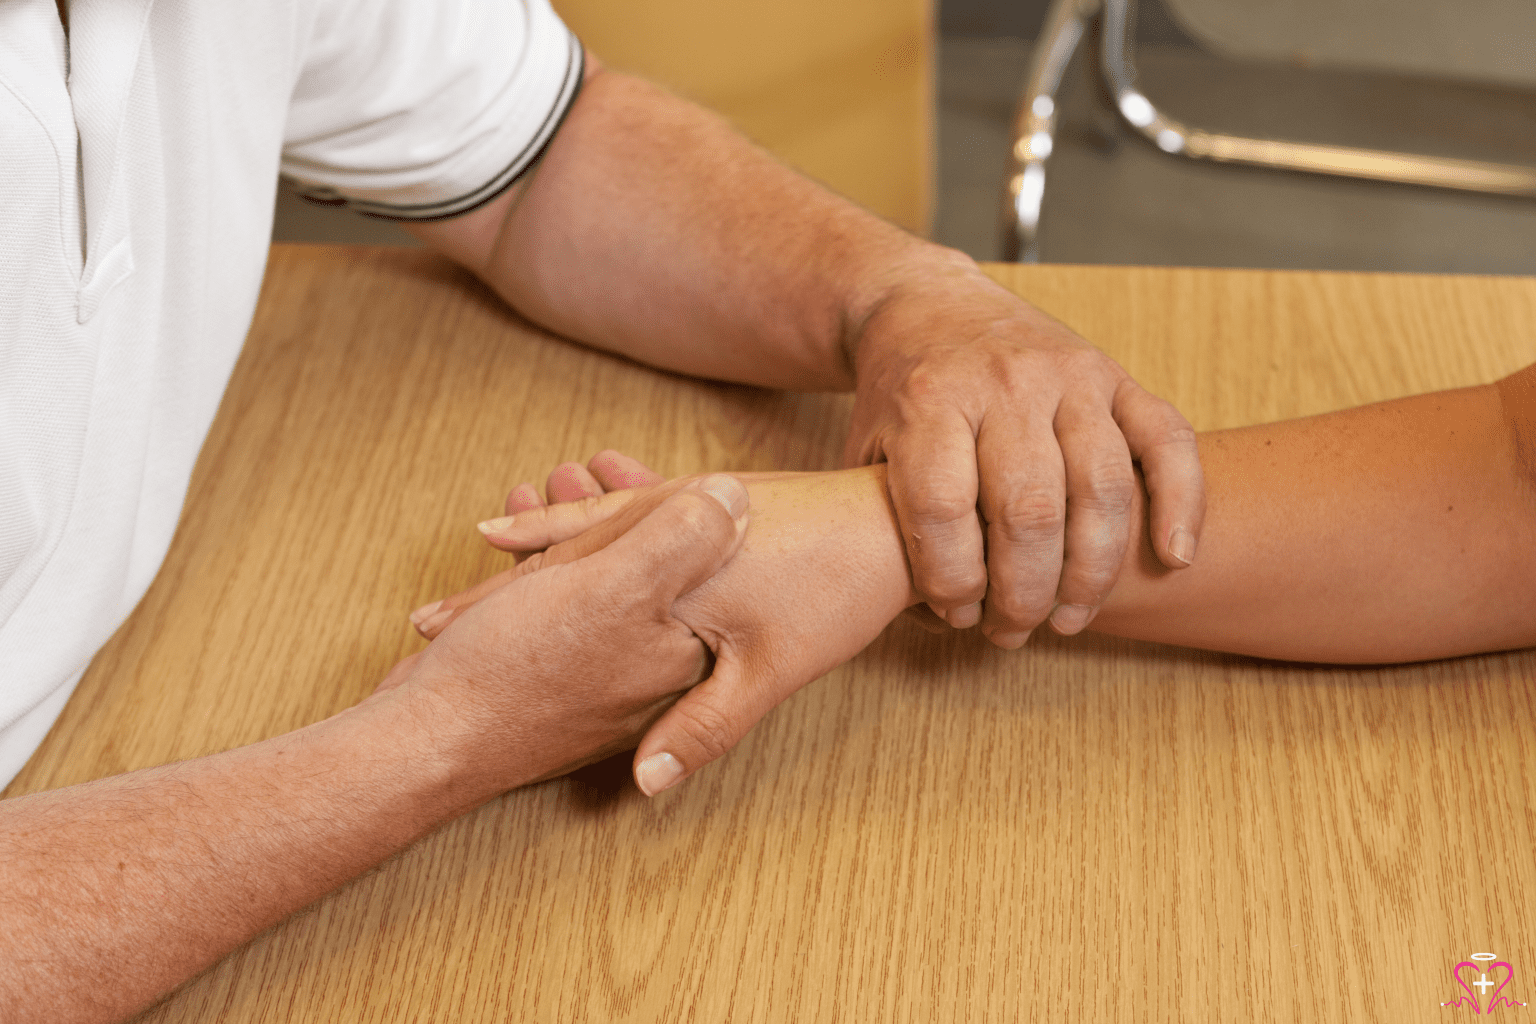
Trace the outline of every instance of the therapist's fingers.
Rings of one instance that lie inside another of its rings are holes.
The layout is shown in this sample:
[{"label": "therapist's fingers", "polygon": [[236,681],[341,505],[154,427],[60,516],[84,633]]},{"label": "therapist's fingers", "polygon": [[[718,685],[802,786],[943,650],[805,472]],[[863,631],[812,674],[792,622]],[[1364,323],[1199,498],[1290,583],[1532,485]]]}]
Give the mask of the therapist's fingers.
[{"label": "therapist's fingers", "polygon": [[1148,522],[1153,549],[1167,568],[1183,568],[1192,563],[1203,527],[1206,504],[1205,488],[1195,432],[1186,418],[1171,404],[1149,393],[1129,378],[1121,384],[1115,396],[1112,412],[1126,439],[1131,454],[1141,465],[1149,497]]},{"label": "therapist's fingers", "polygon": [[549,475],[546,482],[546,493],[550,504],[573,501],[602,495],[606,490],[583,464],[573,462],[559,464]]},{"label": "therapist's fingers", "polygon": [[607,449],[596,454],[587,464],[587,469],[605,491],[625,490],[662,483],[665,478],[636,459],[611,449]]},{"label": "therapist's fingers", "polygon": [[1061,574],[1066,497],[1063,456],[1054,431],[1054,409],[1041,402],[1004,413],[994,412],[983,424],[976,443],[980,475],[980,506],[986,523],[988,586],[981,631],[996,645],[1011,650],[1023,645],[1031,631],[1050,614]]},{"label": "therapist's fingers", "polygon": [[957,418],[933,424],[926,423],[887,443],[888,487],[905,542],[915,588],[938,615],[957,628],[973,627],[981,616],[980,602],[988,590],[982,531],[977,515],[978,486],[976,441],[968,425]]},{"label": "therapist's fingers", "polygon": [[1118,577],[1129,540],[1131,511],[1137,486],[1130,455],[1121,431],[1102,405],[1068,396],[1056,414],[1056,432],[1065,465],[1067,515],[1064,538],[1064,555],[1056,602],[1049,621],[1058,634],[1073,635],[1084,629],[1097,613]]},{"label": "therapist's fingers", "polygon": [[[427,640],[433,639],[463,611],[486,595],[513,580],[546,567],[575,561],[601,550],[628,533],[652,511],[680,490],[720,479],[730,479],[732,488],[740,486],[739,481],[717,475],[709,478],[680,479],[661,486],[635,491],[619,492],[583,502],[550,506],[519,515],[528,519],[561,518],[587,503],[604,503],[607,507],[601,517],[592,520],[559,541],[551,541],[513,567],[486,579],[466,590],[417,609],[410,617],[413,625]],[[540,526],[525,523],[520,527],[531,535],[552,536],[547,532],[539,534]]]}]

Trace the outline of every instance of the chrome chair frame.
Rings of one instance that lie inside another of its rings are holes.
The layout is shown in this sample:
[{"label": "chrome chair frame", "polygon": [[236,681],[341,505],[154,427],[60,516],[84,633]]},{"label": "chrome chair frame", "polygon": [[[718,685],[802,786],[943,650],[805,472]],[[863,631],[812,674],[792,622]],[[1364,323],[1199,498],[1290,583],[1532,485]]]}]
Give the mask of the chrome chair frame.
[{"label": "chrome chair frame", "polygon": [[1536,199],[1536,167],[1272,139],[1252,138],[1203,130],[1167,116],[1137,86],[1137,74],[1128,35],[1133,0],[1054,0],[1036,47],[1015,123],[1006,190],[1005,259],[1027,263],[1038,262],[1038,230],[1048,162],[1057,132],[1057,96],[1064,71],[1093,21],[1100,19],[1102,44],[1100,70],[1119,115],[1135,132],[1167,154],[1190,159]]}]

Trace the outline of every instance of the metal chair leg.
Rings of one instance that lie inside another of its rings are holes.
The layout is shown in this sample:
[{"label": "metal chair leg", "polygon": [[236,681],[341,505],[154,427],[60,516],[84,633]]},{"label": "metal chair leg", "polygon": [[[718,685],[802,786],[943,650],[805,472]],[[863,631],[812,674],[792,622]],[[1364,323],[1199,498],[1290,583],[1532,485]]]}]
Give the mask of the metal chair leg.
[{"label": "metal chair leg", "polygon": [[1132,0],[1104,0],[1102,72],[1120,115],[1134,129],[1165,152],[1192,159],[1521,197],[1536,198],[1536,167],[1269,139],[1252,138],[1209,132],[1180,122],[1164,114],[1137,87],[1135,65],[1127,38]]},{"label": "metal chair leg", "polygon": [[1047,162],[1053,148],[1057,122],[1056,97],[1064,72],[1082,38],[1088,23],[1099,12],[1100,0],[1053,0],[1040,39],[1034,50],[1030,71],[1015,120],[1007,188],[1007,209],[1003,218],[1005,260],[1030,263],[1038,262],[1037,237]]}]

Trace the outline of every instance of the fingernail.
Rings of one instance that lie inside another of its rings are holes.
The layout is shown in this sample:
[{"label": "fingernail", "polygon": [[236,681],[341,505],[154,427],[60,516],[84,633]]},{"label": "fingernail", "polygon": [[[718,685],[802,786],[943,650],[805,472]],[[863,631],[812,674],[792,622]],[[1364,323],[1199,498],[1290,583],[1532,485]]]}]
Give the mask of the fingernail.
[{"label": "fingernail", "polygon": [[443,609],[424,617],[417,627],[420,632],[427,633],[440,628],[452,617],[454,609]]},{"label": "fingernail", "polygon": [[1186,565],[1191,565],[1195,552],[1195,540],[1192,534],[1181,525],[1174,528],[1171,533],[1169,541],[1169,551],[1171,556]]},{"label": "fingernail", "polygon": [[1010,650],[1014,650],[1023,646],[1028,640],[1032,631],[1024,632],[1002,632],[993,634],[990,639],[994,645]]},{"label": "fingernail", "polygon": [[728,511],[733,519],[739,519],[747,507],[748,497],[745,487],[734,477],[724,474],[717,474],[704,478],[699,484],[700,489],[712,497]]},{"label": "fingernail", "polygon": [[672,786],[682,777],[684,769],[680,762],[670,753],[664,752],[651,755],[641,761],[635,768],[634,775],[637,785],[646,796],[652,797]]},{"label": "fingernail", "polygon": [[1074,635],[1084,629],[1093,616],[1096,609],[1085,605],[1062,605],[1057,607],[1050,617],[1050,623],[1057,632],[1063,635]]},{"label": "fingernail", "polygon": [[478,523],[477,528],[484,534],[488,536],[496,534],[508,528],[513,524],[515,516],[503,516]]},{"label": "fingernail", "polygon": [[437,611],[442,606],[443,600],[439,600],[423,606],[410,613],[410,621],[419,628],[422,622]]},{"label": "fingernail", "polygon": [[954,627],[958,629],[967,629],[977,624],[981,620],[982,611],[980,603],[971,603],[971,604],[952,610],[946,620]]}]

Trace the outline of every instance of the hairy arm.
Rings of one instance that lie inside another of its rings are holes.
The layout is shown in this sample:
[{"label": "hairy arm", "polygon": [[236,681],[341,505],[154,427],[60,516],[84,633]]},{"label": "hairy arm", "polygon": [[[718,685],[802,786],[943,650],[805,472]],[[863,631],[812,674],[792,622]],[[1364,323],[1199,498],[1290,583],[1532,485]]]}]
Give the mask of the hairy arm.
[{"label": "hairy arm", "polygon": [[708,661],[696,635],[672,616],[673,605],[734,554],[745,528],[746,492],[729,478],[715,477],[669,499],[621,538],[589,558],[528,574],[478,606],[424,651],[401,662],[370,699],[325,721],[241,749],[0,802],[0,1020],[10,1024],[85,1024],[120,1020],[156,1000],[257,933],[396,853],[438,826],[511,788],[564,772],[628,746],[688,687],[698,682]]},{"label": "hairy arm", "polygon": [[1203,507],[1200,468],[1189,425],[1171,406],[1141,389],[1119,366],[1069,329],[987,278],[969,257],[906,233],[772,159],[718,116],[642,80],[603,68],[591,56],[583,89],[536,171],[514,189],[464,217],[409,226],[426,243],[473,270],[524,316],[567,337],[673,371],[772,387],[856,391],[845,464],[889,463],[890,490],[919,592],[954,627],[975,625],[1002,647],[1018,647],[1049,613],[1058,629],[1077,631],[1109,588],[1131,538],[1127,513],[1138,458],[1150,491],[1156,551],[1171,568],[1194,561]]},{"label": "hairy arm", "polygon": [[152,1002],[262,930],[404,848],[454,814],[446,769],[430,756],[417,720],[396,706],[370,706],[249,747],[0,803],[0,1019],[10,1022],[115,1021]]},{"label": "hairy arm", "polygon": [[581,94],[534,174],[502,196],[463,218],[406,225],[420,239],[476,272],[519,313],[559,334],[663,368],[703,377],[800,390],[851,390],[855,372],[843,344],[854,319],[862,319],[890,283],[883,268],[937,249],[868,213],[779,164],[736,132],[721,118],[646,81],[607,69],[591,53]]}]

